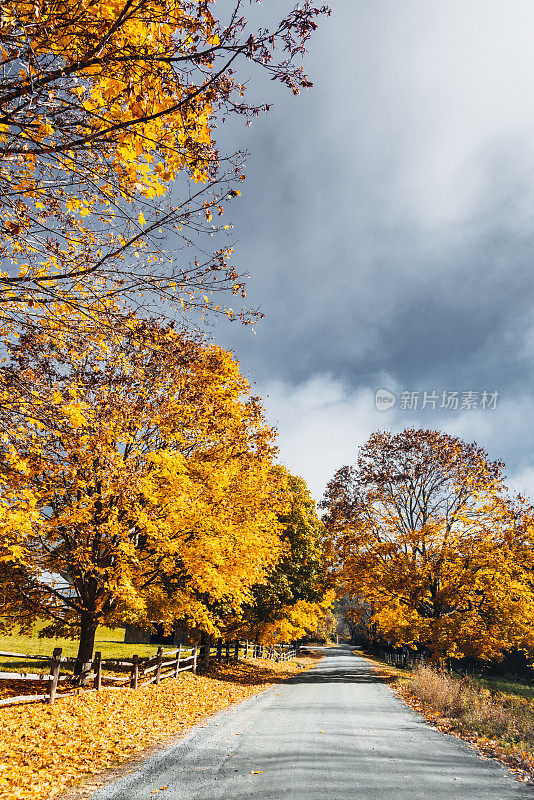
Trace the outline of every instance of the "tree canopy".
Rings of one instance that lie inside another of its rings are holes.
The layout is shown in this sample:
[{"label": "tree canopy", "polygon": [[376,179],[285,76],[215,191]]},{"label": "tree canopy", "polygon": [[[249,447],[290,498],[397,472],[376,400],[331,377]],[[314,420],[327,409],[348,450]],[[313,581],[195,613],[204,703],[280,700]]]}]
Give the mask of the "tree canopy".
[{"label": "tree canopy", "polygon": [[361,607],[372,612],[371,622],[383,639],[391,644],[426,648],[437,655],[495,657],[508,647],[534,652],[534,599],[532,580],[534,534],[531,511],[522,501],[509,499],[502,478],[502,463],[490,461],[484,449],[439,431],[408,429],[398,434],[380,432],[373,434],[359,452],[356,466],[341,468],[329,483],[323,504],[326,510],[324,521],[331,538],[331,546],[341,594],[362,599]]},{"label": "tree canopy", "polygon": [[[171,328],[127,317],[111,336],[102,337],[98,320],[93,334],[91,321],[80,319],[77,335],[49,321],[37,333],[32,326],[11,344],[12,363],[3,369],[2,404],[9,421],[0,444],[2,559],[7,568],[2,615],[10,614],[10,624],[26,620],[28,611],[53,621],[49,632],[80,633],[80,660],[89,659],[98,623],[166,621],[182,618],[209,632],[217,632],[217,618],[210,612],[213,604],[224,602],[237,612],[280,555],[279,517],[288,501],[282,472],[273,466],[274,446],[273,433],[264,420],[262,409],[230,354],[213,345],[205,346]],[[50,415],[55,422],[53,426],[41,420]]]},{"label": "tree canopy", "polygon": [[245,604],[239,618],[230,626],[235,630],[246,630],[248,634],[258,636],[264,641],[292,641],[316,630],[333,602],[333,595],[329,583],[323,546],[323,527],[317,515],[315,504],[305,483],[302,478],[287,473],[287,489],[290,500],[287,509],[278,514],[278,521],[280,525],[281,557],[261,582],[252,588],[250,601]]},{"label": "tree canopy", "polygon": [[[211,236],[219,229],[210,220],[221,215],[227,202],[241,193],[231,183],[242,179],[242,157],[221,155],[214,140],[214,128],[229,113],[252,116],[268,106],[245,103],[245,83],[235,71],[241,61],[257,65],[295,92],[312,85],[297,64],[319,16],[329,11],[303,3],[284,17],[272,30],[254,31],[243,16],[241,0],[237,0],[226,20],[215,18],[210,0],[96,0],[87,4],[74,0],[5,0],[0,17],[0,208],[2,215],[0,298],[6,314],[19,301],[35,310],[59,299],[79,303],[116,292],[133,297],[142,307],[152,298],[166,298],[179,310],[195,307],[216,309],[211,292],[243,293],[243,282],[230,262],[231,246],[213,249]],[[164,240],[173,231],[172,247]]]}]

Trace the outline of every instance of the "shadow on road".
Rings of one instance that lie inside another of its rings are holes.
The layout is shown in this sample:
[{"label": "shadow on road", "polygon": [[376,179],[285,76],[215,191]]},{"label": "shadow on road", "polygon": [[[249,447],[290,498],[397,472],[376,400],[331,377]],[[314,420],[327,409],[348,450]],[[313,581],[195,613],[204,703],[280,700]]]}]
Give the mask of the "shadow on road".
[{"label": "shadow on road", "polygon": [[364,658],[353,655],[354,649],[349,647],[331,648],[323,647],[321,648],[309,648],[309,650],[321,656],[328,656],[330,660],[328,666],[323,667],[320,662],[313,670],[304,672],[289,679],[288,684],[348,683],[388,683],[395,679],[375,672]]}]

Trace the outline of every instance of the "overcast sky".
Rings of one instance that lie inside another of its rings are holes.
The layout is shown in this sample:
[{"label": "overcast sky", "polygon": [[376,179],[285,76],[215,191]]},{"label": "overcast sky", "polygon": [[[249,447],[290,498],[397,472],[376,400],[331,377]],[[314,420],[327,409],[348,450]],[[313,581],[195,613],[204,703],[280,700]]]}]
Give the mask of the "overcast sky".
[{"label": "overcast sky", "polygon": [[[247,302],[261,307],[266,316],[254,333],[234,323],[216,327],[216,341],[234,350],[266,404],[270,421],[278,426],[282,462],[306,479],[318,500],[335,469],[355,460],[357,449],[373,430],[421,426],[441,429],[480,444],[507,464],[510,484],[534,494],[534,400],[532,394],[534,332],[534,2],[528,0],[331,0],[332,18],[324,20],[311,42],[305,65],[315,87],[296,98],[281,86],[255,80],[255,96],[274,102],[270,115],[257,119],[250,129],[232,123],[217,133],[222,146],[250,150],[242,198],[232,206],[237,264],[250,273]],[[479,407],[483,392],[499,393],[491,408],[441,409],[442,392],[468,392],[476,392]],[[395,406],[378,412],[374,393],[383,387],[395,393]],[[262,7],[266,21],[290,7],[286,0],[266,0]],[[401,408],[403,392],[420,392],[417,409]],[[434,407],[421,408],[425,392],[439,395]]]}]

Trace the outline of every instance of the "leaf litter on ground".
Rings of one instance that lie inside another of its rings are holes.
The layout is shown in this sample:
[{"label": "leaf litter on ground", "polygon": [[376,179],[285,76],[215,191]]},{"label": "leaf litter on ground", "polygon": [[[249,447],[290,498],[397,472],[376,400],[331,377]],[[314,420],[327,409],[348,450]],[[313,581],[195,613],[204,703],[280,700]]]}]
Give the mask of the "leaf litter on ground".
[{"label": "leaf litter on ground", "polygon": [[0,741],[0,800],[51,800],[88,777],[125,763],[153,747],[184,733],[208,717],[232,704],[246,699],[316,663],[317,657],[306,657],[294,662],[275,663],[257,659],[235,662],[229,665],[214,665],[204,675],[193,676],[189,671],[171,679],[136,690],[125,688],[88,692],[58,700],[54,706],[40,704],[10,707],[0,710],[2,733]]}]

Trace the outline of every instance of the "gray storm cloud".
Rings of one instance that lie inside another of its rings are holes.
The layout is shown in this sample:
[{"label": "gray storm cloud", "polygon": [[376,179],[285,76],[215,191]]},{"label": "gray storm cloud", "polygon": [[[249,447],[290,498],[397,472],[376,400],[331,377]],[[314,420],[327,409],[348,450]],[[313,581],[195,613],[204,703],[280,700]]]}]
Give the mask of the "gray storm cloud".
[{"label": "gray storm cloud", "polygon": [[[531,2],[491,2],[440,0],[361,2],[334,0],[331,20],[324,21],[311,43],[305,66],[316,86],[298,99],[267,81],[255,93],[274,102],[271,112],[248,129],[232,122],[217,133],[223,149],[244,146],[251,152],[242,200],[233,207],[238,263],[250,272],[248,301],[267,314],[255,336],[237,326],[219,325],[214,332],[219,343],[233,348],[251,378],[272,395],[270,413],[281,429],[281,454],[313,482],[316,495],[327,477],[325,468],[352,460],[358,445],[377,426],[403,427],[407,422],[446,429],[487,446],[492,456],[505,458],[512,473],[528,478],[534,468],[534,434],[530,433],[534,315],[534,7]],[[372,399],[385,374],[390,386],[402,389],[470,390],[499,389],[501,406],[493,418],[477,414],[376,417]],[[338,401],[318,399],[314,409],[294,415],[296,399],[337,386]],[[288,6],[282,0],[256,8],[255,15],[282,13]],[[323,447],[307,450],[304,442],[315,437]]]}]

